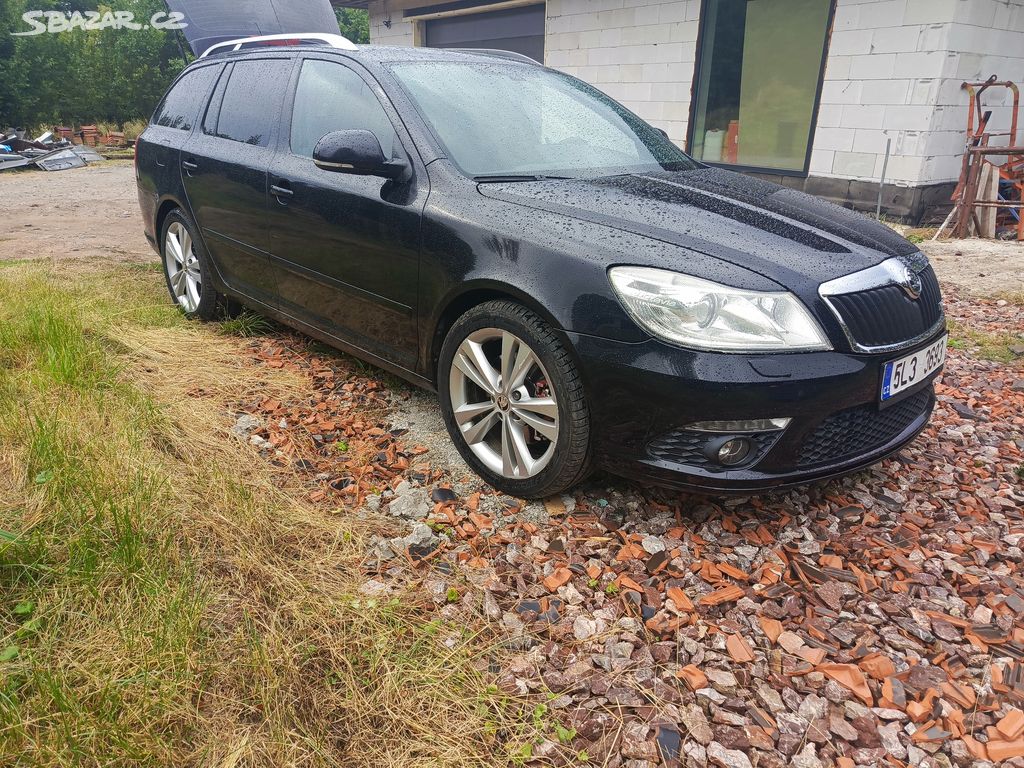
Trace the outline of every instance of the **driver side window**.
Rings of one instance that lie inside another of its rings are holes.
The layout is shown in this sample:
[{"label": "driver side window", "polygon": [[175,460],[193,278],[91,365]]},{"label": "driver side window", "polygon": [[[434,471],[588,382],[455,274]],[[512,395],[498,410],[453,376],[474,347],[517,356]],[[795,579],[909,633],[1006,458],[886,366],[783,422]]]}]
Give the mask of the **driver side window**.
[{"label": "driver side window", "polygon": [[372,131],[378,139],[385,156],[392,157],[396,134],[389,118],[368,84],[352,70],[341,64],[329,61],[310,59],[303,63],[296,92],[292,118],[290,146],[294,154],[311,158],[316,144],[323,135],[334,131],[359,129]]}]

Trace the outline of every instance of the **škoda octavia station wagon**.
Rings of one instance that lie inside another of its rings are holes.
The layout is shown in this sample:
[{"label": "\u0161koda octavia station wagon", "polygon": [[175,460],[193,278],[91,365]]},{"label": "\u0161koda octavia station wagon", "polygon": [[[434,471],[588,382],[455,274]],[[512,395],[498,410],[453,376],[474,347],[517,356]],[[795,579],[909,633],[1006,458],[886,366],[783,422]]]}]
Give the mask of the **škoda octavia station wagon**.
[{"label": "\u0161koda octavia station wagon", "polygon": [[827,478],[865,467],[898,450],[925,427],[934,403],[933,382],[945,360],[945,319],[935,273],[915,247],[880,223],[796,191],[695,162],[656,129],[586,83],[516,56],[497,52],[356,46],[339,37],[314,35],[284,41],[257,39],[225,43],[188,67],[171,87],[137,146],[137,180],[147,236],[161,254],[171,295],[189,317],[210,318],[227,297],[438,393],[450,435],[468,464],[493,486],[517,497],[540,497],[567,489],[596,467],[669,486],[747,492]]}]

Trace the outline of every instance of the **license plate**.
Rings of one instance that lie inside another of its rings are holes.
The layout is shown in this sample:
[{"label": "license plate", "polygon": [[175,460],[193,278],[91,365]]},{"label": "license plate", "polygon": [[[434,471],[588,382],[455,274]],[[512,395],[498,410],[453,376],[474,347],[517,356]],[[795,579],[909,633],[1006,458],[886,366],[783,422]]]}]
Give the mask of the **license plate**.
[{"label": "license plate", "polygon": [[945,334],[943,337],[931,345],[905,357],[888,362],[884,365],[881,390],[881,400],[886,401],[927,378],[931,374],[942,367],[945,361],[948,338]]}]

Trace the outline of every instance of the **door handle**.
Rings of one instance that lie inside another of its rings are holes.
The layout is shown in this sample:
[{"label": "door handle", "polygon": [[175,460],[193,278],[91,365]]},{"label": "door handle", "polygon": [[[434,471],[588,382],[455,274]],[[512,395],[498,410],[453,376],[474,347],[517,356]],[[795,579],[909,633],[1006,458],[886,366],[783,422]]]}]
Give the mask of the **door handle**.
[{"label": "door handle", "polygon": [[283,185],[287,184],[287,182],[282,180],[279,184],[273,185],[270,188],[272,194],[279,199],[279,202],[284,203],[284,201],[280,198],[289,199],[294,196],[294,191],[288,187]]},{"label": "door handle", "polygon": [[194,161],[186,160],[182,162],[182,167],[185,169],[187,173],[191,174],[191,172],[198,170],[199,166]]}]

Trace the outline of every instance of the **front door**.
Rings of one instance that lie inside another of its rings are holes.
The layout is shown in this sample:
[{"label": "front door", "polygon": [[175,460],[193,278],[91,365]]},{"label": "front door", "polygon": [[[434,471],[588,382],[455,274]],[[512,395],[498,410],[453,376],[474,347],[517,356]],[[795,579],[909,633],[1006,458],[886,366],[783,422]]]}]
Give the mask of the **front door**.
[{"label": "front door", "polygon": [[[271,255],[278,272],[278,292],[282,311],[368,353],[411,370],[415,367],[417,352],[416,321],[420,217],[428,192],[425,174],[406,134],[396,131],[397,117],[377,84],[340,61],[309,56],[302,63],[292,104],[289,136],[284,136],[270,170],[271,194],[269,208]],[[367,129],[376,135],[386,155],[404,154],[416,167],[412,180],[401,184],[378,177],[358,176],[323,170],[313,165],[313,147],[325,133],[349,129]]]},{"label": "front door", "polygon": [[269,306],[276,305],[276,280],[270,266],[267,216],[268,198],[268,171],[274,152],[275,132],[280,121],[281,109],[293,61],[286,58],[249,58],[229,64],[221,77],[203,120],[202,127],[180,153],[182,176],[189,204],[214,263],[227,287]]}]

